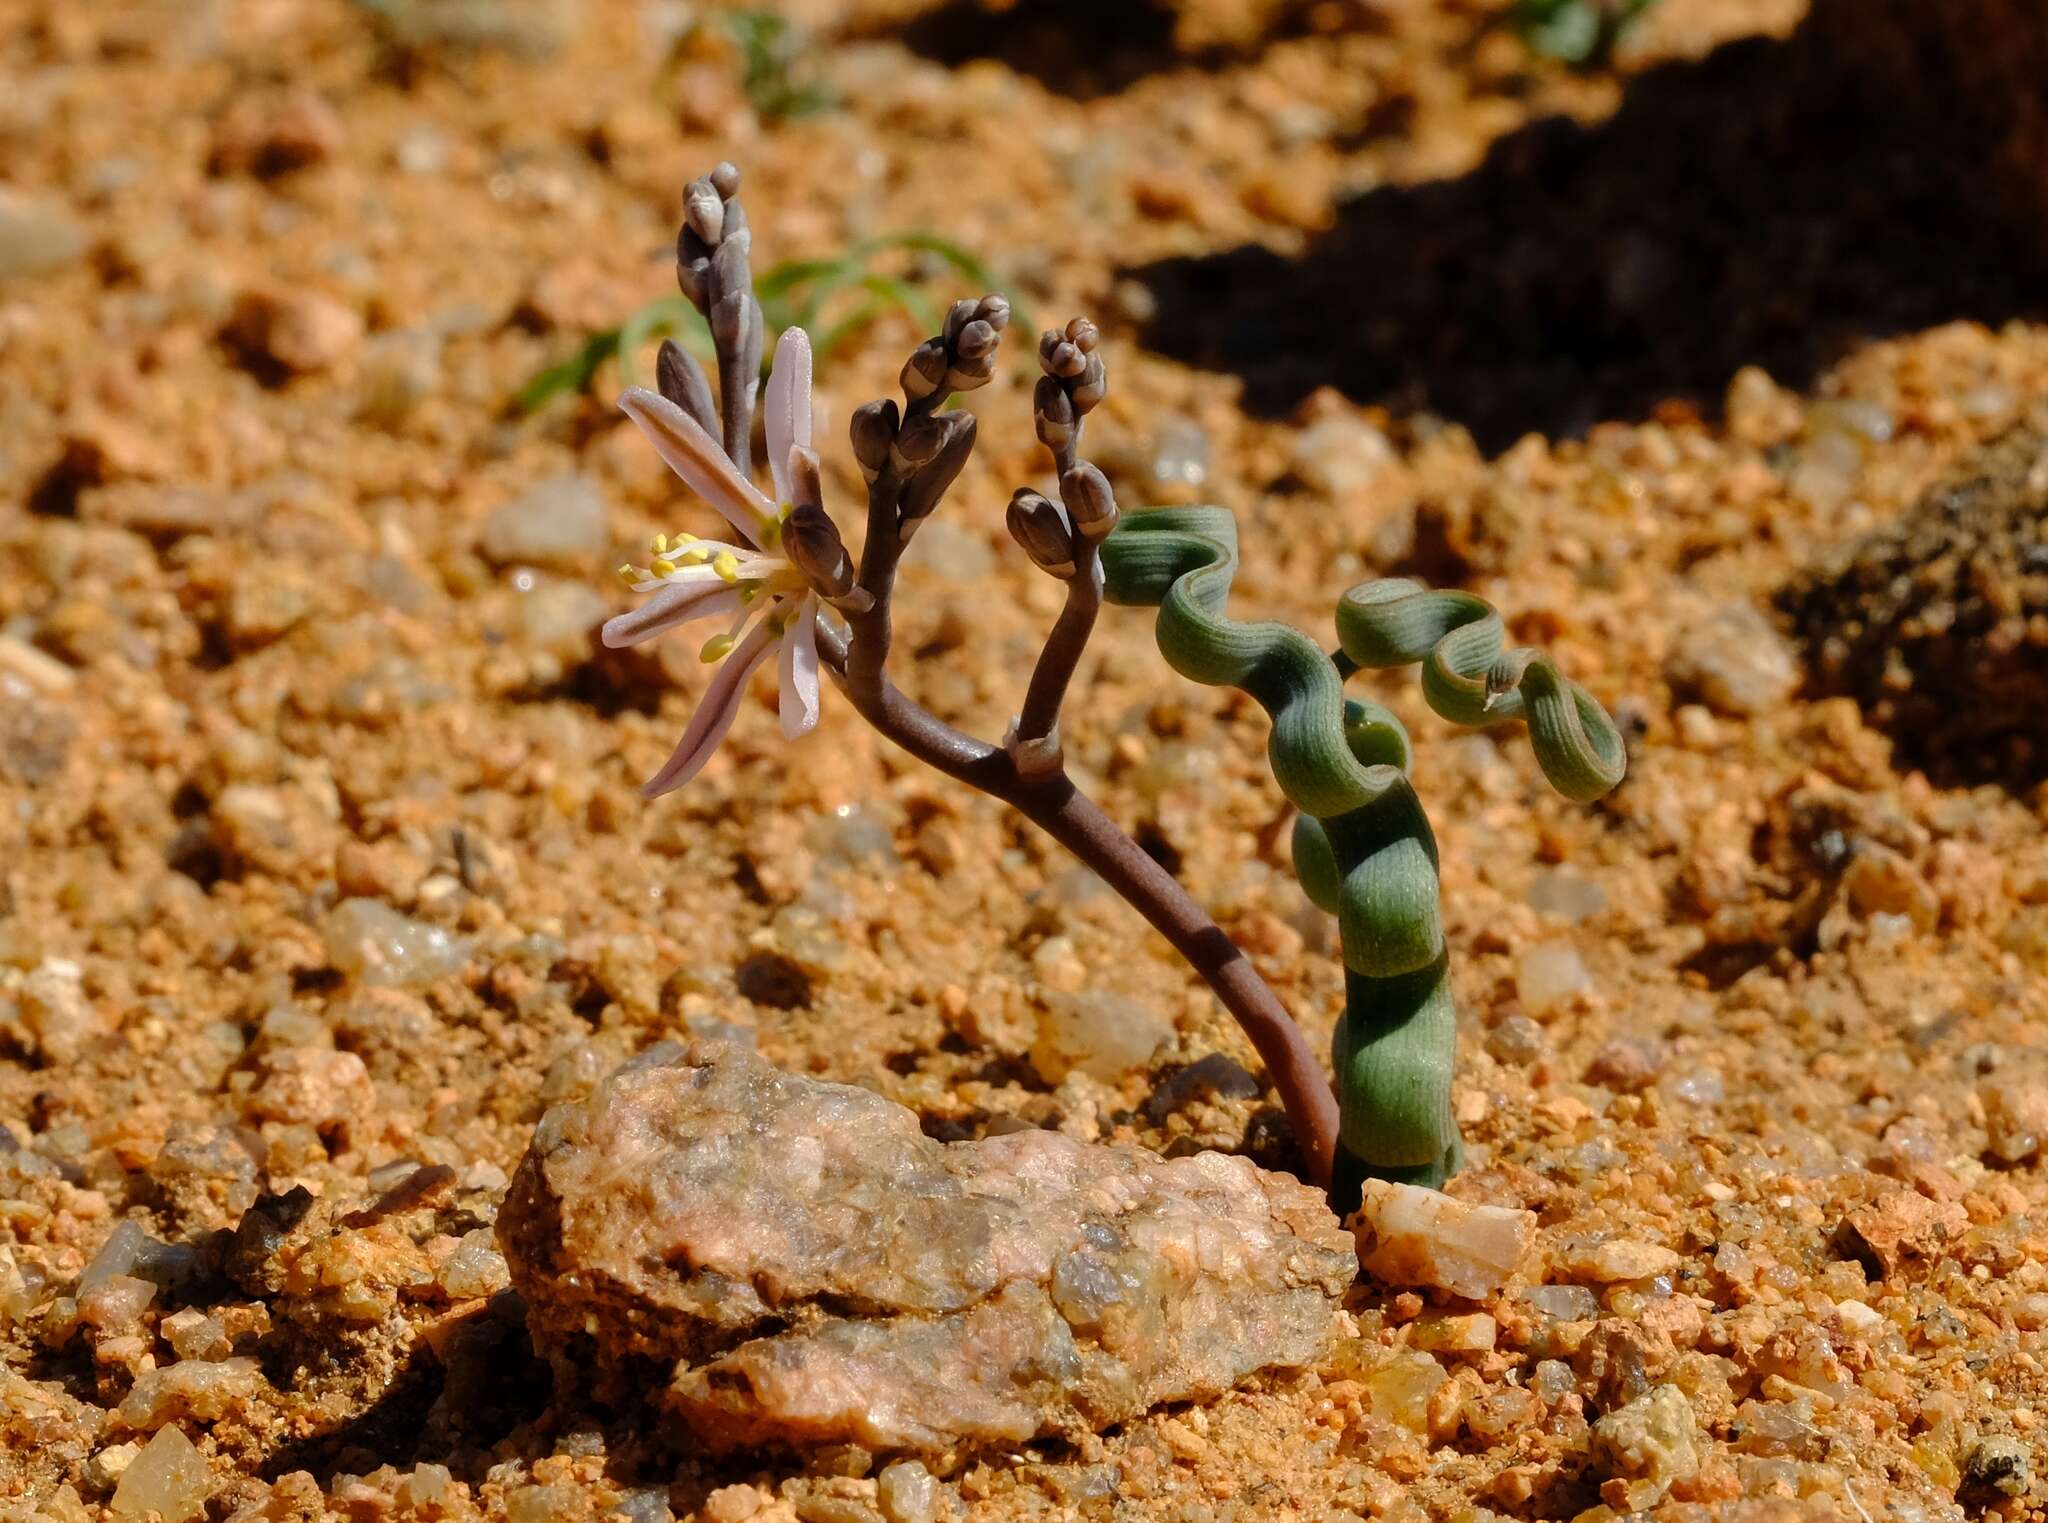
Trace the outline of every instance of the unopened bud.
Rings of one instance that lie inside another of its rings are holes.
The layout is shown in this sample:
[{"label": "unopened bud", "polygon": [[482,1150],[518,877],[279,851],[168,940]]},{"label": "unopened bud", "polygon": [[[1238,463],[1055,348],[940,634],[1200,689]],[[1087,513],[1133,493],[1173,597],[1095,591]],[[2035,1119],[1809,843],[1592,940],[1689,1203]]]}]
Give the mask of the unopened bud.
[{"label": "unopened bud", "polygon": [[741,171],[729,161],[721,161],[711,172],[707,179],[722,198],[729,201],[738,193],[741,181]]},{"label": "unopened bud", "polygon": [[905,396],[912,401],[919,401],[933,394],[944,381],[949,367],[946,345],[942,339],[931,339],[920,345],[907,360],[899,378]]},{"label": "unopened bud", "polygon": [[656,374],[658,388],[663,396],[682,410],[715,438],[719,430],[719,416],[707,378],[698,362],[672,340],[663,340],[657,355]]},{"label": "unopened bud", "polygon": [[853,565],[836,526],[820,506],[813,503],[800,503],[783,525],[782,540],[785,552],[814,589],[827,599],[842,598],[853,590],[855,583]]},{"label": "unopened bud", "polygon": [[849,423],[849,432],[852,449],[866,479],[871,482],[888,462],[899,424],[899,410],[892,398],[869,402],[854,410]]},{"label": "unopened bud", "polygon": [[942,336],[949,345],[954,343],[965,326],[978,318],[978,303],[972,299],[961,299],[950,304],[943,326]]},{"label": "unopened bud", "polygon": [[707,245],[715,247],[722,239],[725,216],[725,204],[718,191],[708,178],[690,182],[684,193],[683,208],[685,225]]},{"label": "unopened bud", "polygon": [[956,362],[948,372],[944,383],[948,390],[958,392],[974,390],[986,384],[992,378],[995,354],[989,353],[973,359],[962,359]]},{"label": "unopened bud", "polygon": [[962,470],[974,447],[978,424],[973,414],[962,410],[939,415],[934,421],[945,424],[943,443],[932,459],[916,469],[907,481],[898,501],[906,538],[912,525],[933,511]]},{"label": "unopened bud", "polygon": [[911,418],[897,431],[889,453],[889,464],[900,473],[907,473],[931,461],[945,445],[949,430],[948,423],[933,415],[918,415]]},{"label": "unopened bud", "polygon": [[1116,523],[1119,511],[1109,481],[1095,465],[1084,461],[1077,464],[1063,475],[1060,483],[1063,502],[1077,531],[1090,539],[1098,539],[1109,533]]},{"label": "unopened bud", "polygon": [[1005,329],[1011,317],[1011,306],[1006,298],[996,293],[983,296],[977,305],[977,316],[999,332]]},{"label": "unopened bud", "polygon": [[1086,357],[1085,366],[1079,378],[1070,385],[1069,392],[1077,413],[1084,414],[1092,410],[1104,397],[1107,391],[1106,368],[1099,354],[1090,353]]},{"label": "unopened bud", "polygon": [[1066,339],[1085,354],[1094,352],[1099,342],[1099,331],[1090,319],[1082,316],[1077,316],[1069,321],[1064,330]]},{"label": "unopened bud", "polygon": [[1062,579],[1074,577],[1076,571],[1074,537],[1065,515],[1057,504],[1029,488],[1019,488],[1006,509],[1006,525],[1012,537],[1040,569]]},{"label": "unopened bud", "polygon": [[954,340],[953,348],[957,356],[964,359],[975,359],[991,354],[999,342],[998,331],[995,326],[984,319],[977,318],[965,324]]},{"label": "unopened bud", "polygon": [[1054,377],[1046,376],[1038,381],[1034,394],[1034,412],[1037,436],[1049,448],[1056,450],[1063,448],[1073,439],[1076,417],[1072,402],[1066,391]]}]

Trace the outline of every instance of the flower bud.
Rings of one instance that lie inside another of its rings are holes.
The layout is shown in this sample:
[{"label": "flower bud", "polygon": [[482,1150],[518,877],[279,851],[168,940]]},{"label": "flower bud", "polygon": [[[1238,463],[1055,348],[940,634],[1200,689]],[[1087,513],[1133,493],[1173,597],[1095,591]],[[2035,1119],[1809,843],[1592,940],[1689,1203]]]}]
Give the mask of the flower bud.
[{"label": "flower bud", "polygon": [[1006,509],[1006,525],[1012,537],[1040,569],[1063,579],[1072,577],[1076,572],[1074,538],[1065,515],[1058,505],[1029,488],[1019,488]]},{"label": "flower bud", "polygon": [[948,310],[943,326],[942,336],[949,346],[954,344],[966,325],[976,320],[978,303],[971,299],[962,299],[952,303]]},{"label": "flower bud", "polygon": [[932,415],[918,415],[912,417],[897,431],[889,453],[889,464],[900,473],[907,473],[931,461],[946,444],[949,424],[940,417]]},{"label": "flower bud", "polygon": [[997,329],[985,319],[976,318],[963,326],[953,342],[954,353],[961,359],[975,359],[991,354],[999,342]]},{"label": "flower bud", "polygon": [[1062,475],[1060,486],[1064,505],[1077,532],[1090,539],[1098,539],[1109,533],[1116,523],[1119,512],[1111,487],[1103,473],[1094,464],[1083,461]]},{"label": "flower bud", "polygon": [[853,590],[855,583],[853,565],[836,526],[820,506],[813,503],[800,503],[783,524],[782,539],[785,552],[813,588],[827,599],[842,598]]},{"label": "flower bud", "polygon": [[869,402],[854,410],[849,422],[849,433],[852,449],[866,479],[871,482],[887,463],[899,427],[899,411],[893,398]]},{"label": "flower bud", "polygon": [[1093,353],[1099,342],[1099,330],[1090,320],[1082,316],[1077,316],[1069,321],[1064,331],[1066,339],[1085,354]]},{"label": "flower bud", "polygon": [[721,161],[711,172],[707,178],[720,197],[728,201],[737,195],[740,188],[741,171],[729,161]]},{"label": "flower bud", "polygon": [[1084,368],[1078,379],[1071,384],[1069,392],[1077,414],[1086,414],[1099,404],[1107,391],[1106,368],[1099,354],[1089,353]]},{"label": "flower bud", "polygon": [[1054,377],[1047,376],[1040,379],[1034,393],[1034,412],[1037,436],[1049,449],[1060,450],[1071,442],[1074,436],[1076,414],[1067,392]]},{"label": "flower bud", "polygon": [[977,305],[977,316],[999,332],[1005,330],[1011,315],[1011,306],[1006,298],[996,293],[983,296]]},{"label": "flower bud", "polygon": [[978,425],[973,414],[962,410],[938,415],[933,421],[944,425],[943,443],[933,457],[910,474],[899,499],[899,510],[906,539],[915,523],[933,511],[963,468],[973,449]]},{"label": "flower bud", "polygon": [[725,212],[724,200],[709,178],[690,182],[684,193],[683,208],[685,225],[708,246],[716,247],[723,236]]},{"label": "flower bud", "polygon": [[905,396],[912,401],[919,401],[933,394],[944,381],[949,367],[949,358],[944,340],[934,338],[920,345],[905,363],[899,378]]},{"label": "flower bud", "polygon": [[658,389],[665,398],[681,409],[716,439],[719,432],[719,416],[707,378],[698,362],[672,340],[663,340],[657,355],[656,376]]}]

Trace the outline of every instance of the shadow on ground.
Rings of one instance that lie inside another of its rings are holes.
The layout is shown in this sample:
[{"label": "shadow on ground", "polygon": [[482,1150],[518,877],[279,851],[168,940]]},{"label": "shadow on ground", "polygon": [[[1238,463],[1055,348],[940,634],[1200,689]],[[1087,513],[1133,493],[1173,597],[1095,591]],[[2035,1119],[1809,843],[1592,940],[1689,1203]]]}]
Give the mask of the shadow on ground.
[{"label": "shadow on ground", "polygon": [[953,68],[975,60],[995,60],[1070,99],[1087,100],[1122,91],[1151,75],[1179,68],[1218,68],[1256,54],[1275,39],[1301,31],[1307,5],[1279,0],[1246,36],[1185,48],[1177,34],[1177,10],[1162,0],[1026,0],[1001,11],[977,0],[947,0],[942,4],[888,33],[918,55]]},{"label": "shadow on ground", "polygon": [[1158,298],[1140,339],[1156,352],[1244,377],[1249,408],[1283,414],[1319,385],[1406,412],[1426,409],[1464,423],[1490,453],[1528,432],[1572,436],[1598,420],[1642,418],[1667,398],[1691,398],[1713,413],[1736,369],[1755,362],[1785,384],[1802,385],[1856,340],[1968,317],[1990,323],[2048,307],[2040,240],[2015,236],[2009,182],[1992,167],[1997,118],[1937,87],[1900,91],[1891,54],[1831,35],[1861,24],[1852,7],[1825,4],[1792,39],[1744,38],[1698,61],[1664,66],[1633,80],[1616,115],[1594,126],[1546,119],[1498,141],[1478,168],[1460,179],[1378,190],[1341,207],[1337,224],[1295,259],[1255,246],[1130,270]]}]

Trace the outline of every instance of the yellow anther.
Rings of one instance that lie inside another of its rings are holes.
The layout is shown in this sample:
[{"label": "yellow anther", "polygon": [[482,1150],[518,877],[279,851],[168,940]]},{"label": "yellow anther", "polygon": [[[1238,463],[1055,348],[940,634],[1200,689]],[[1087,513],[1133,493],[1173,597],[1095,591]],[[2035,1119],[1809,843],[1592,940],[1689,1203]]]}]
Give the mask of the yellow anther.
[{"label": "yellow anther", "polygon": [[715,573],[728,584],[735,584],[739,578],[739,562],[730,550],[720,552],[712,563]]},{"label": "yellow anther", "polygon": [[678,546],[697,543],[697,536],[687,532],[678,532],[674,539],[674,544]]},{"label": "yellow anther", "polygon": [[704,644],[700,651],[700,660],[708,664],[718,661],[729,653],[736,643],[735,637],[727,632],[711,636]]},{"label": "yellow anther", "polygon": [[764,589],[759,583],[750,583],[740,588],[739,594],[742,607],[748,607],[761,595]]},{"label": "yellow anther", "polygon": [[654,563],[653,569],[658,576],[667,577],[674,575],[678,569],[674,563],[667,559],[657,559]]},{"label": "yellow anther", "polygon": [[710,559],[710,551],[702,546],[694,546],[682,552],[675,558],[687,564],[700,564]]},{"label": "yellow anther", "polygon": [[666,555],[668,548],[668,536],[664,533],[655,535],[652,544],[652,551],[656,556]]},{"label": "yellow anther", "polygon": [[622,580],[629,584],[641,579],[637,570],[631,563],[622,563],[618,569],[618,573]]}]

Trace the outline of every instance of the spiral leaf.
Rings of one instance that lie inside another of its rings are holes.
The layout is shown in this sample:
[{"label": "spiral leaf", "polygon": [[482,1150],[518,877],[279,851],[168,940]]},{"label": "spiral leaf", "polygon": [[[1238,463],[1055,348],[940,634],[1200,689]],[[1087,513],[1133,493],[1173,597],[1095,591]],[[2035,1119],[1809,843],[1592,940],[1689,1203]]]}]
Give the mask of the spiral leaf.
[{"label": "spiral leaf", "polygon": [[[1396,717],[1375,703],[1345,699],[1340,667],[1305,635],[1282,623],[1233,621],[1225,610],[1238,562],[1235,520],[1221,507],[1191,507],[1126,514],[1102,545],[1106,597],[1114,603],[1158,607],[1156,638],[1169,664],[1187,678],[1247,691],[1271,717],[1268,757],[1283,794],[1301,811],[1293,833],[1296,871],[1311,901],[1337,916],[1347,979],[1347,1008],[1337,1024],[1333,1054],[1340,1113],[1338,1204],[1348,1209],[1365,1175],[1439,1186],[1457,1166],[1461,1149],[1450,1104],[1455,1028],[1433,832],[1407,777],[1410,740]],[[1526,719],[1540,766],[1558,792],[1583,803],[1618,784],[1626,764],[1622,740],[1598,703],[1537,650],[1509,649],[1499,613],[1477,596],[1390,578],[1345,592],[1337,610],[1339,646],[1348,669],[1421,663],[1424,697],[1443,717],[1471,726]]]}]

